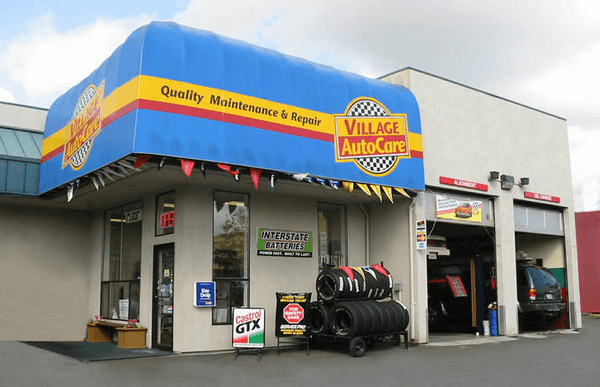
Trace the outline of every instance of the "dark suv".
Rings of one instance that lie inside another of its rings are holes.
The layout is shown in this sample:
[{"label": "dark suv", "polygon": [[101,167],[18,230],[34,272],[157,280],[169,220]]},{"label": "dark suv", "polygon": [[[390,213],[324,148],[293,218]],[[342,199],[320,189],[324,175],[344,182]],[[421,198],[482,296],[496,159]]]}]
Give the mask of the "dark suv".
[{"label": "dark suv", "polygon": [[532,326],[545,329],[550,328],[560,316],[564,310],[565,306],[562,299],[561,287],[559,283],[552,273],[543,267],[534,265],[523,261],[518,261],[517,266],[517,285],[519,317],[521,326],[526,328]]}]

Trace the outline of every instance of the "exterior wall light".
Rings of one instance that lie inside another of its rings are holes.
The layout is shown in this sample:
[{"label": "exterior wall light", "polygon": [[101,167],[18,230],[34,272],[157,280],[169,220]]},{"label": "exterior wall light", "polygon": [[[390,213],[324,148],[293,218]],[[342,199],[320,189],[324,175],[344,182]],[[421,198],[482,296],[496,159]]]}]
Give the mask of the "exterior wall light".
[{"label": "exterior wall light", "polygon": [[524,186],[529,185],[529,178],[527,177],[524,177],[520,178],[520,181],[519,186]]},{"label": "exterior wall light", "polygon": [[504,175],[504,174],[500,176],[501,185],[501,189],[506,190],[511,190],[514,185],[515,181],[513,176],[509,175]]},{"label": "exterior wall light", "polygon": [[490,171],[488,180],[491,181],[498,181],[499,179],[500,173],[497,171]]}]

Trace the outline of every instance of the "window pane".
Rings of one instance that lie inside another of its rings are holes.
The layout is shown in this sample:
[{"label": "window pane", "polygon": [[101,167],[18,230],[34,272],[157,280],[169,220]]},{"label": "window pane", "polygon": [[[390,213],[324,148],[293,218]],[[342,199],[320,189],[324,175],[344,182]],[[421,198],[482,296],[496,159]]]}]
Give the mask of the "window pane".
[{"label": "window pane", "polygon": [[247,195],[219,192],[215,192],[214,207],[213,249],[213,278],[237,278],[246,279],[248,275],[248,241],[249,213],[247,205]]},{"label": "window pane", "polygon": [[122,259],[121,266],[121,273],[120,280],[134,280],[139,279],[140,275],[141,251],[142,229],[142,221],[137,221],[130,223],[123,223]]},{"label": "window pane", "polygon": [[105,260],[103,278],[105,280],[119,280],[120,274],[121,239],[122,235],[121,233],[122,229],[121,228],[123,220],[121,208],[107,212],[107,222],[106,229],[108,233],[108,246],[107,251],[108,255]]},{"label": "window pane", "polygon": [[158,236],[170,234],[174,233],[175,217],[175,192],[170,192],[165,194],[157,196],[156,226],[156,235]]},{"label": "window pane", "polygon": [[343,266],[347,264],[346,241],[346,219],[345,206],[341,205],[319,203],[318,207],[319,225],[319,247],[320,265],[327,264],[337,266]]},{"label": "window pane", "polygon": [[229,285],[230,285],[229,281],[216,281],[216,307],[213,308],[213,323],[218,324],[225,324],[230,322],[229,307]]},{"label": "window pane", "polygon": [[248,305],[249,285],[249,281],[221,280],[216,282],[216,295],[217,293],[216,305],[213,309],[213,324],[232,324],[233,308],[238,307],[243,307]]}]

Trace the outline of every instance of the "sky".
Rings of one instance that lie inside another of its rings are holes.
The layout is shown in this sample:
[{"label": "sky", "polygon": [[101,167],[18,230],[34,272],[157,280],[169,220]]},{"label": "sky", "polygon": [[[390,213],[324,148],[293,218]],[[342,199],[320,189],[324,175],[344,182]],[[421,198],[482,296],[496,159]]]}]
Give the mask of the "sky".
[{"label": "sky", "polygon": [[343,1],[339,0],[143,0],[105,0],[101,2],[84,0],[1,0],[2,18],[0,25],[0,101],[48,108],[54,100],[91,73],[136,29],[154,20],[177,22],[187,26],[210,31],[368,77],[378,77],[409,66],[567,119],[576,212],[600,210],[600,65],[600,2],[593,0],[504,0],[500,2],[481,0],[416,1],[398,0]]}]

